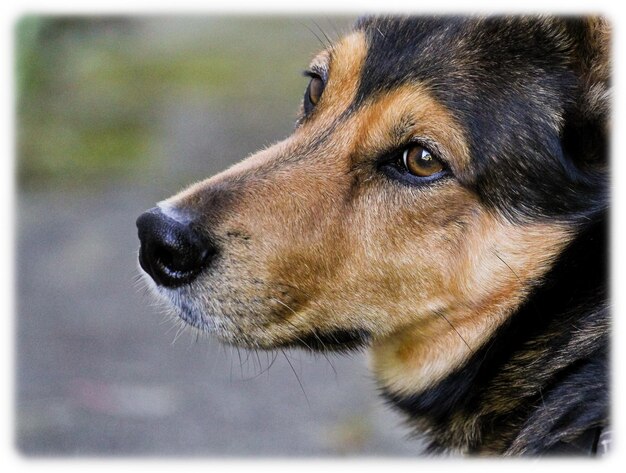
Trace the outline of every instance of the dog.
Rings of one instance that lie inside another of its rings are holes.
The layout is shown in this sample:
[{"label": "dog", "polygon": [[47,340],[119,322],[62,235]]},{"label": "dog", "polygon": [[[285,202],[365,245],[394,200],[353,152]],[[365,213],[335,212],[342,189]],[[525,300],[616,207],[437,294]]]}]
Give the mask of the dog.
[{"label": "dog", "polygon": [[141,215],[137,221],[140,242],[139,263],[154,290],[186,323],[229,344],[256,349],[291,347],[325,351],[370,350],[371,368],[384,398],[406,413],[409,424],[428,440],[428,451],[486,455],[595,454],[609,431],[608,374],[609,318],[607,239],[609,198],[610,24],[601,17],[443,17],[367,17],[359,19],[351,32],[314,57],[305,74],[309,79],[293,134],[211,178],[194,184]]}]

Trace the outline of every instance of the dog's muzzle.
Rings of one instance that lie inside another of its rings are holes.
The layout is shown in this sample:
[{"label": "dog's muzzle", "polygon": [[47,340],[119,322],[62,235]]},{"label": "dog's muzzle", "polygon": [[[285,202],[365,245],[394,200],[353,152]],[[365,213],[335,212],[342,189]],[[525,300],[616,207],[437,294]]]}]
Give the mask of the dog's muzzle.
[{"label": "dog's muzzle", "polygon": [[151,276],[157,285],[173,288],[193,281],[210,263],[216,253],[216,249],[207,239],[191,228],[189,224],[180,222],[164,214],[160,209],[155,207],[142,214],[137,220],[138,235],[141,243],[139,254],[139,262],[144,271]]}]

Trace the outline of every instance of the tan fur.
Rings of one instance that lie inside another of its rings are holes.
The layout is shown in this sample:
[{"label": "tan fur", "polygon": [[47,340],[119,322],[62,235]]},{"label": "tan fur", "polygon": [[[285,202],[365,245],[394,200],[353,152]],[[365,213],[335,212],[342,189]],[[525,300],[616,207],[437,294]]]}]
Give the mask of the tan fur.
[{"label": "tan fur", "polygon": [[584,61],[583,72],[587,80],[590,84],[601,83],[607,86],[611,75],[611,60],[610,56],[611,52],[611,26],[605,17],[594,16],[586,18],[587,26],[587,42],[589,50],[588,54],[580,58]]},{"label": "tan fur", "polygon": [[578,51],[579,72],[584,86],[585,92],[581,109],[585,111],[585,115],[599,118],[608,132],[609,124],[610,97],[611,55],[611,47],[612,29],[610,24],[605,17],[591,16],[584,19],[585,25],[584,31],[585,37],[585,49]]},{"label": "tan fur", "polygon": [[363,32],[356,32],[344,37],[330,49],[318,54],[311,62],[311,68],[317,67],[323,69],[331,69],[324,91],[319,102],[316,107],[316,111],[323,111],[317,121],[317,126],[323,126],[331,123],[327,120],[332,120],[348,107],[356,94],[361,69],[367,53],[367,46],[365,37]]},{"label": "tan fur", "polygon": [[[288,139],[258,153],[221,174],[193,186],[167,201],[168,205],[196,212],[223,249],[216,267],[193,283],[193,296],[201,318],[210,318],[223,340],[250,346],[272,347],[318,331],[364,329],[373,335],[373,367],[382,384],[397,392],[415,392],[435,382],[455,367],[483,342],[524,297],[528,287],[545,273],[552,259],[568,240],[568,230],[555,225],[517,226],[487,212],[475,195],[451,178],[425,187],[410,187],[390,180],[376,168],[375,159],[413,138],[426,139],[457,176],[468,170],[470,159],[464,131],[449,112],[420,85],[408,85],[380,96],[366,98],[368,104],[336,123],[354,99],[366,50],[364,34],[355,32],[313,61],[329,68],[329,81],[313,114]],[[324,132],[329,138],[317,144],[314,152],[307,151]]]},{"label": "tan fur", "polygon": [[[358,155],[380,153],[387,151],[391,145],[399,146],[416,137],[425,138],[438,144],[438,153],[452,168],[454,172],[462,172],[469,164],[469,153],[463,131],[449,112],[431,97],[423,85],[407,84],[367,103],[359,118],[356,131],[355,145]],[[404,133],[396,136],[390,132],[404,123],[412,126],[404,126]]]},{"label": "tan fur", "polygon": [[440,380],[463,362],[491,336],[493,332],[520,303],[534,282],[538,281],[550,266],[552,260],[569,240],[568,230],[555,225],[537,225],[525,227],[517,227],[487,215],[477,221],[475,229],[467,234],[468,240],[455,264],[455,281],[458,292],[449,296],[454,299],[449,310],[415,322],[412,326],[377,341],[372,348],[372,367],[379,381],[392,392],[406,394],[419,392]]}]

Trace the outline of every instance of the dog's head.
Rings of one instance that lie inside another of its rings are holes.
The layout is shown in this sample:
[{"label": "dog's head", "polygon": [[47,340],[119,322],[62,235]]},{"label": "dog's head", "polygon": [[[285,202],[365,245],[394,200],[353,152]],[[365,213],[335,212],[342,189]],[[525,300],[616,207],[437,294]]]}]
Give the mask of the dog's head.
[{"label": "dog's head", "polygon": [[[154,279],[156,291],[191,325],[215,333],[221,340],[246,346],[266,348],[294,345],[316,348],[347,348],[370,340],[379,350],[378,363],[382,369],[391,357],[420,357],[463,341],[475,346],[517,307],[577,231],[578,225],[605,205],[608,64],[607,26],[598,19],[510,18],[368,18],[358,22],[353,32],[313,59],[307,73],[311,78],[293,135],[163,202],[138,219],[141,267]],[[408,335],[422,337],[423,343],[402,343]]]}]

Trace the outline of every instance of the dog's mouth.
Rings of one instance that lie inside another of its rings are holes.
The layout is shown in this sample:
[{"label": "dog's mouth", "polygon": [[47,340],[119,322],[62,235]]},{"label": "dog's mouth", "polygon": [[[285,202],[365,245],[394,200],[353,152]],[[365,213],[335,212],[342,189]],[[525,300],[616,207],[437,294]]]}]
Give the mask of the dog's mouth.
[{"label": "dog's mouth", "polygon": [[371,338],[370,332],[360,329],[356,329],[348,330],[340,329],[331,331],[323,332],[315,330],[306,335],[300,336],[285,344],[284,346],[309,349],[311,351],[325,351],[344,352],[356,350],[366,346],[369,342]]},{"label": "dog's mouth", "polygon": [[[277,299],[253,296],[245,303],[232,294],[214,294],[210,297],[197,297],[197,294],[208,292],[201,282],[193,282],[173,288],[169,288],[154,284],[148,284],[152,291],[174,315],[192,329],[215,336],[223,343],[253,349],[299,348],[313,352],[350,352],[366,347],[371,341],[371,332],[361,328],[303,328],[295,327],[280,309],[287,309],[284,303],[272,304]],[[151,280],[147,276],[144,272],[146,280]],[[266,304],[259,303],[264,299]]]}]

